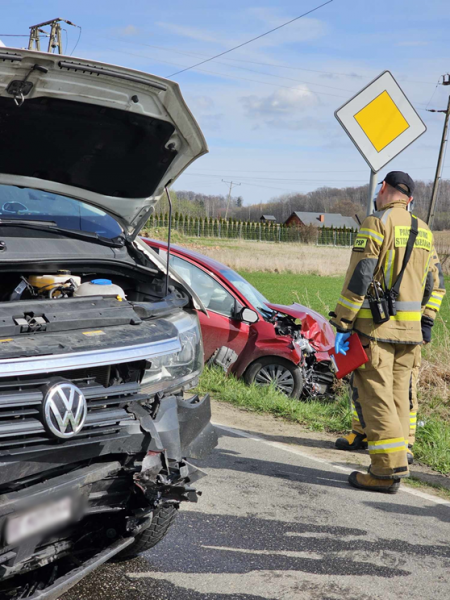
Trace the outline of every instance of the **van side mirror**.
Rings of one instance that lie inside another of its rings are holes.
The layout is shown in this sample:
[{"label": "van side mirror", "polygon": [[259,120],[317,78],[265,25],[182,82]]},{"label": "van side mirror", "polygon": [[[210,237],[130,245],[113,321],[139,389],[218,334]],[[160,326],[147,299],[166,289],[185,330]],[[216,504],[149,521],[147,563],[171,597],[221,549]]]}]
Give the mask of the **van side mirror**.
[{"label": "van side mirror", "polygon": [[254,311],[251,309],[245,307],[238,313],[238,317],[240,321],[247,323],[252,324],[258,321],[259,319],[258,314]]}]

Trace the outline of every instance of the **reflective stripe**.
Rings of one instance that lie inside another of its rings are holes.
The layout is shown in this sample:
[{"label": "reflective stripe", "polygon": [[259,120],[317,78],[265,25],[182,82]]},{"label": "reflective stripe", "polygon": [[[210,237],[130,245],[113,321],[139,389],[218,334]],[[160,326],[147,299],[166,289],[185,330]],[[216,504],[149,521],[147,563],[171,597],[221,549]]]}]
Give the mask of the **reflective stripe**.
[{"label": "reflective stripe", "polygon": [[352,410],[352,415],[355,421],[356,421],[360,422],[358,414],[355,409],[353,412]]},{"label": "reflective stripe", "polygon": [[395,438],[393,439],[389,439],[376,441],[372,442],[370,440],[368,443],[369,454],[374,454],[389,453],[405,451],[405,447],[407,447],[407,443],[404,438]]},{"label": "reflective stripe", "polygon": [[356,312],[360,310],[362,303],[363,302],[355,302],[351,301],[343,296],[340,296],[338,303],[339,304],[345,307],[347,307]]},{"label": "reflective stripe", "polygon": [[394,438],[382,440],[372,441],[368,441],[369,445],[369,447],[374,446],[378,446],[386,444],[397,443],[405,444],[405,440],[402,436],[398,438]]},{"label": "reflective stripe", "polygon": [[[410,301],[412,302],[406,301],[396,302],[396,307],[398,311],[414,311],[412,312],[420,311],[422,307],[420,302]],[[369,300],[365,299],[363,303],[361,308],[365,309],[370,308]]]},{"label": "reflective stripe", "polygon": [[[417,311],[409,311],[411,312],[403,311],[399,311],[395,316],[390,316],[390,320],[396,321],[415,322],[421,320],[421,311],[415,312]],[[373,317],[370,309],[366,309],[362,308],[358,313],[357,318],[366,319],[372,319]]]},{"label": "reflective stripe", "polygon": [[381,221],[384,225],[385,224],[390,213],[393,209],[391,208],[387,210],[386,210],[382,217],[381,216]]},{"label": "reflective stripe", "polygon": [[433,292],[431,296],[430,301],[435,301],[433,302],[438,303],[439,307],[441,304],[443,299],[443,295],[436,292]]},{"label": "reflective stripe", "polygon": [[393,271],[392,267],[395,254],[395,252],[392,248],[387,254],[386,257],[385,268],[384,273],[387,286],[389,290],[392,286]]},{"label": "reflective stripe", "polygon": [[359,230],[358,236],[362,237],[366,237],[372,239],[377,242],[377,243],[382,244],[384,239],[384,236],[378,232],[375,231],[367,228],[363,228]]},{"label": "reflective stripe", "polygon": [[430,299],[426,305],[426,308],[436,309],[438,312],[441,306],[441,305],[440,301],[439,303],[435,300],[434,299]]}]

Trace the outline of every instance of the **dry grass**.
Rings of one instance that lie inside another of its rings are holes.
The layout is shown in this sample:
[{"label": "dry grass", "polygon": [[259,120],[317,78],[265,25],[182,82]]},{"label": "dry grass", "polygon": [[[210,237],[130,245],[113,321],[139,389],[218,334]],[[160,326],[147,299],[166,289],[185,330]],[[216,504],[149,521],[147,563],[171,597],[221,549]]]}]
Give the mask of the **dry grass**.
[{"label": "dry grass", "polygon": [[443,231],[434,231],[433,233],[436,245],[441,245],[445,246],[450,247],[450,232],[449,230],[445,230]]},{"label": "dry grass", "polygon": [[[350,256],[350,248],[328,247],[318,247],[314,245],[307,245],[291,243],[276,244],[276,243],[229,240],[186,238],[181,239],[175,234],[174,241],[186,247],[217,260],[238,271],[253,272],[307,274],[326,276],[334,275],[341,276],[345,274]],[[147,232],[148,236],[157,239],[165,239],[165,230]]]},{"label": "dry grass", "polygon": [[445,274],[450,274],[450,231],[440,231],[434,232],[435,246],[440,258],[443,270]]},{"label": "dry grass", "polygon": [[278,273],[287,272],[297,274],[311,274],[323,276],[336,275],[343,276],[348,266],[350,249],[343,248],[323,247],[295,244],[273,244],[243,241],[238,243],[234,241],[231,245],[224,244],[206,247],[200,243],[190,246],[199,252],[226,264],[234,270],[250,272],[274,272]]}]

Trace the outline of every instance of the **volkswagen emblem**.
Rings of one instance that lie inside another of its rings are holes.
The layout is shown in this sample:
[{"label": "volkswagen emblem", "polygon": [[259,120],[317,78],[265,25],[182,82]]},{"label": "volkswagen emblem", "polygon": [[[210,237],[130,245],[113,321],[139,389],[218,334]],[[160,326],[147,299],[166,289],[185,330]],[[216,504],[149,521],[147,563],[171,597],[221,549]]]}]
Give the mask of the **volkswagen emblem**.
[{"label": "volkswagen emblem", "polygon": [[87,405],[85,397],[81,390],[70,382],[60,382],[50,388],[45,397],[43,407],[44,425],[49,432],[54,436],[64,439],[71,438],[81,430],[84,424],[87,413]]}]

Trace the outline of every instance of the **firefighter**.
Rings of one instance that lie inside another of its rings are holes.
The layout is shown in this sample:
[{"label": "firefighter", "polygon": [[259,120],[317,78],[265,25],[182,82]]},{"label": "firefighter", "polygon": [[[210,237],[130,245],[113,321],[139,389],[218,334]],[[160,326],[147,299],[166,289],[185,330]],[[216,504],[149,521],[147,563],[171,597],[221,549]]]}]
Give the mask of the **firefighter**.
[{"label": "firefighter", "polygon": [[330,321],[337,329],[335,348],[337,353],[346,354],[349,346],[348,339],[353,331],[358,334],[369,358],[366,364],[355,370],[352,380],[352,398],[362,431],[366,434],[371,463],[367,474],[354,471],[349,477],[349,484],[362,489],[390,493],[398,492],[401,478],[409,475],[407,455],[410,419],[409,389],[413,369],[418,366],[418,353],[416,347],[431,338],[431,331],[443,294],[439,280],[434,279],[430,300],[423,311],[421,305],[427,281],[433,278],[428,275],[433,254],[433,236],[426,224],[407,212],[407,205],[413,200],[414,182],[408,174],[394,170],[387,175],[381,185],[376,202],[377,211],[365,219],[356,238],[342,292]]},{"label": "firefighter", "polygon": [[[436,313],[439,311],[443,296],[445,295],[445,286],[443,273],[437,253],[433,247],[428,275],[426,281],[424,295],[422,301],[422,309],[429,309]],[[421,346],[417,345],[415,349],[416,355],[414,362],[418,365],[412,369],[409,392],[410,410],[410,421],[407,457],[409,465],[413,463],[413,455],[412,448],[415,442],[418,406],[417,386],[419,377],[419,372],[421,361]],[[350,451],[362,449],[367,449],[367,440],[366,435],[361,426],[355,404],[352,403],[352,432],[346,436],[337,439],[335,445],[337,449]],[[422,342],[426,345],[431,339]],[[432,296],[433,290],[436,290],[434,298]]]}]

